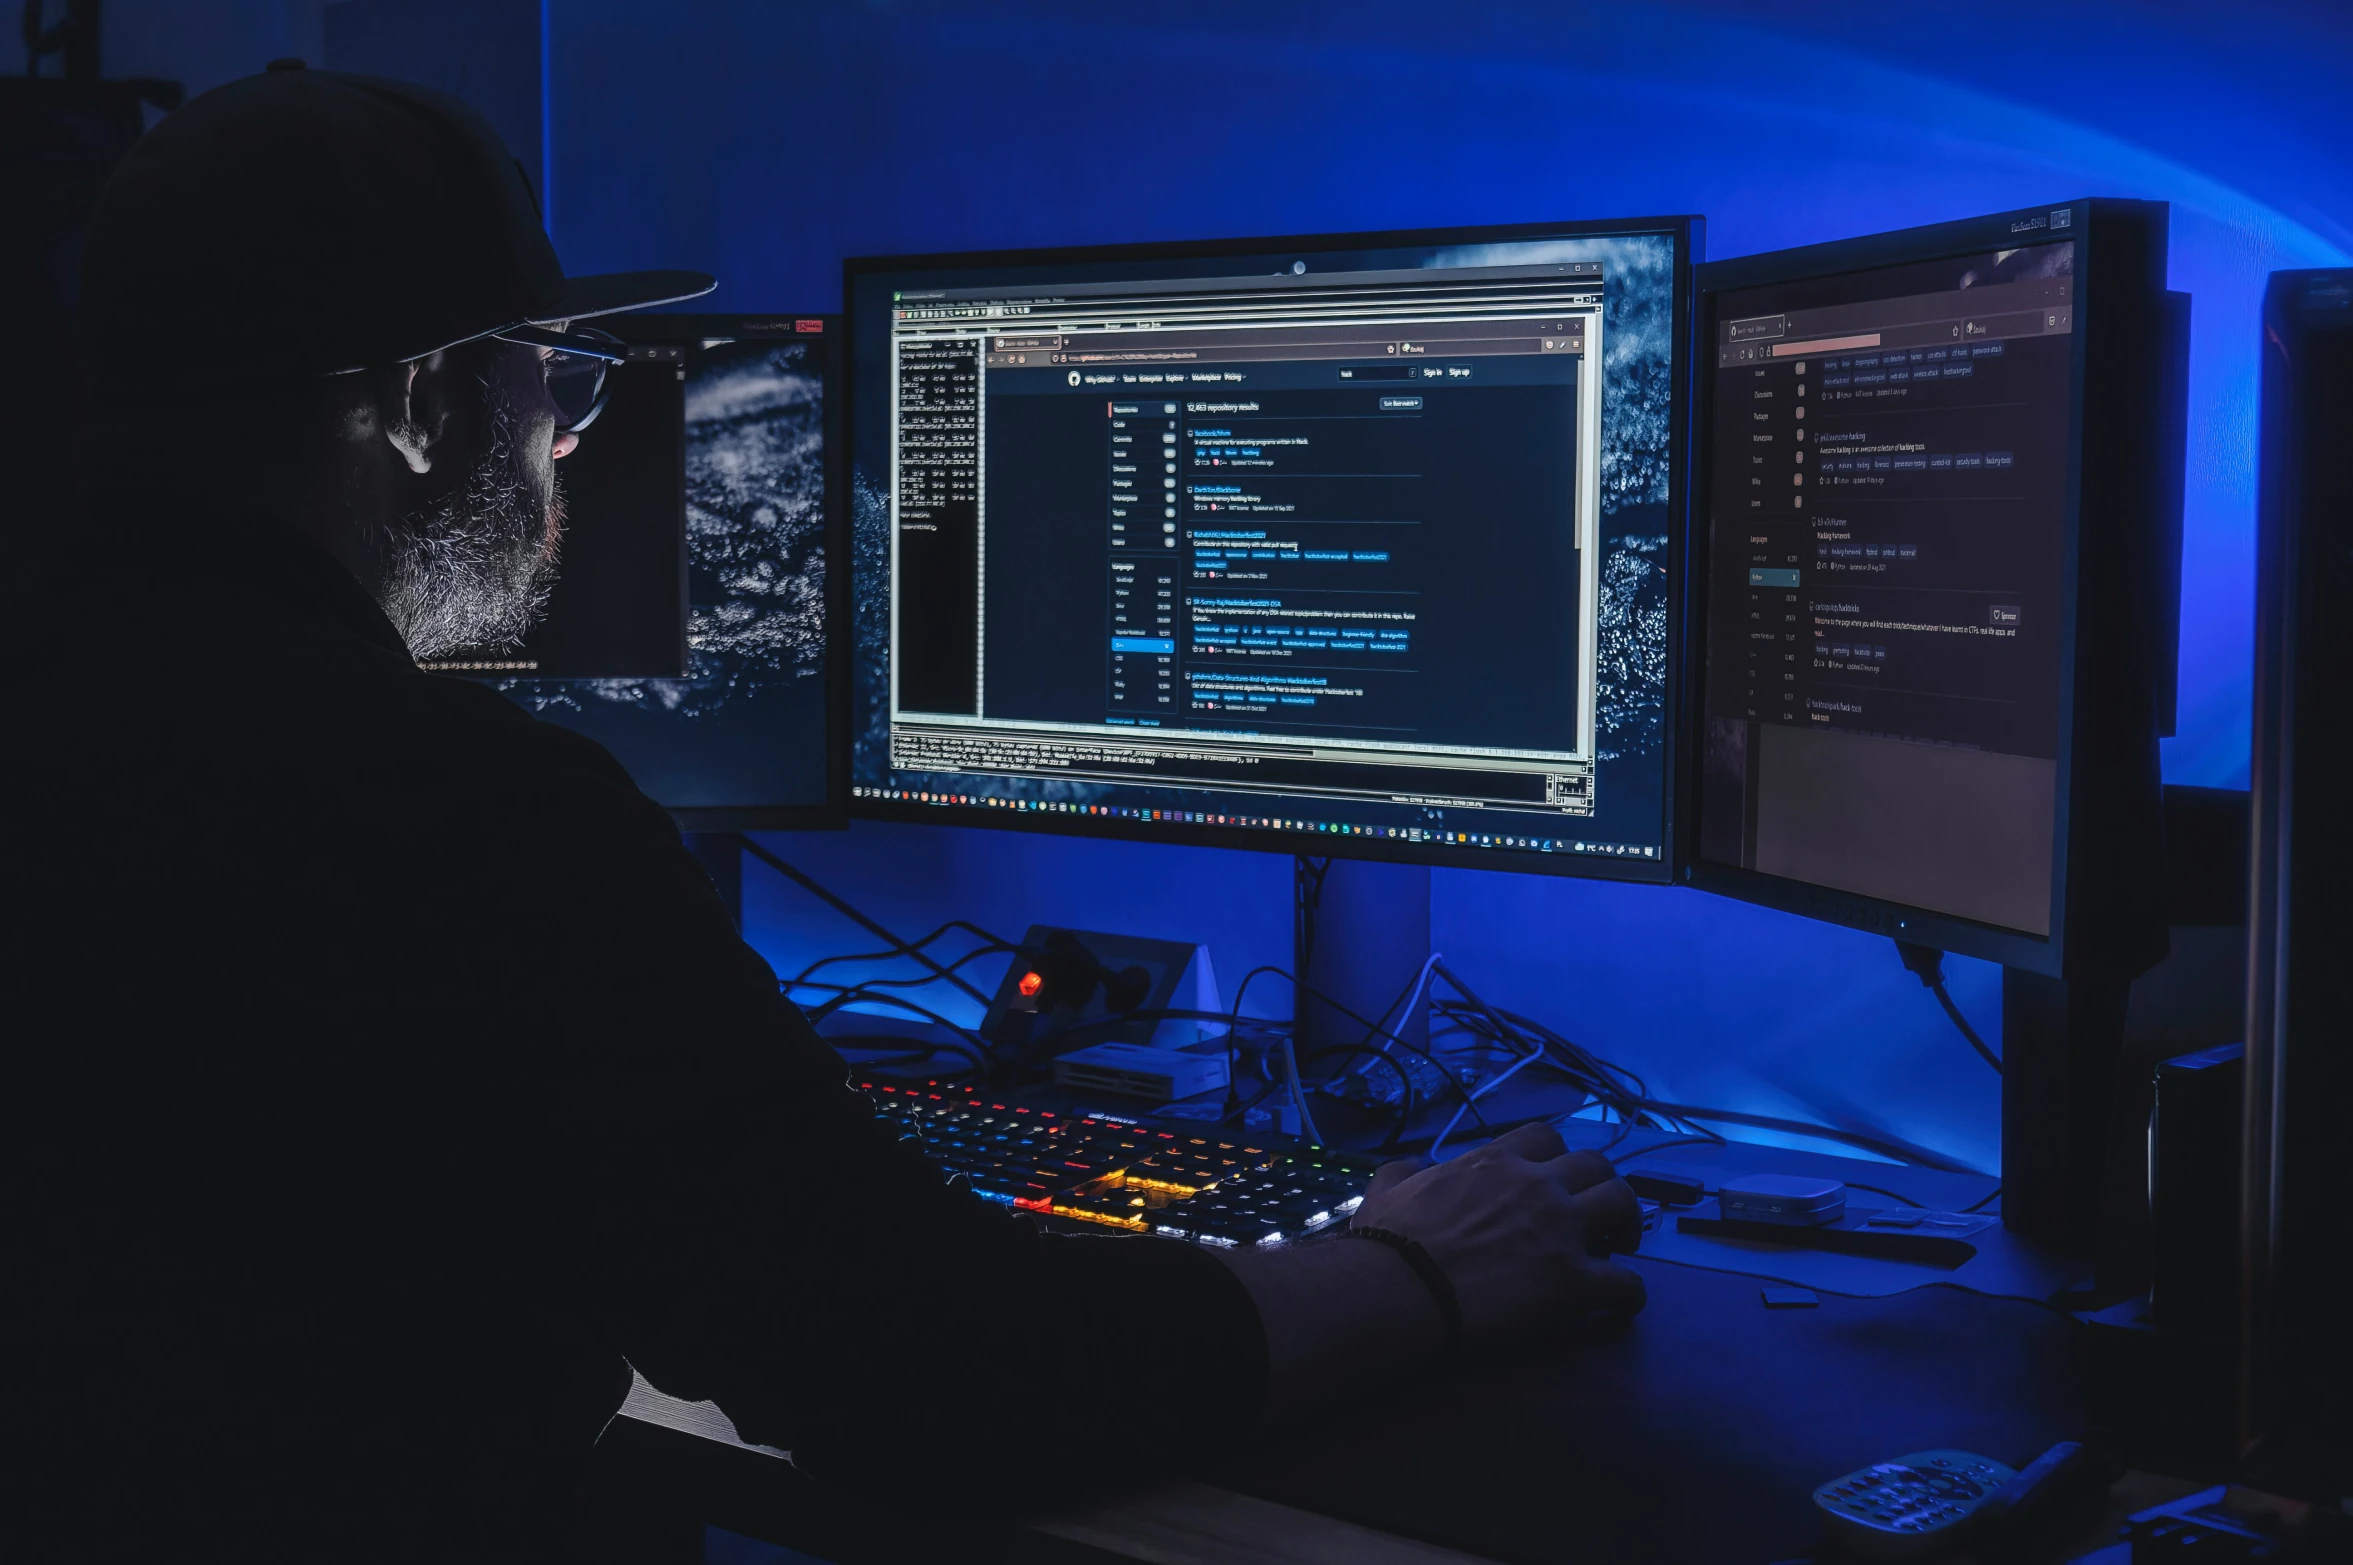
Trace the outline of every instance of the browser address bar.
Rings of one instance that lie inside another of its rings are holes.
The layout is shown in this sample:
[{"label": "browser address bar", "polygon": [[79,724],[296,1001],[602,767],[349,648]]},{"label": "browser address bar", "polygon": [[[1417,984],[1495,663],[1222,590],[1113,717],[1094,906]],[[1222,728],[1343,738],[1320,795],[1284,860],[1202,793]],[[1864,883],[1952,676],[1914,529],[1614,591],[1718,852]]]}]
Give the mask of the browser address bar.
[{"label": "browser address bar", "polygon": [[1772,357],[1779,358],[1877,347],[1881,345],[1881,336],[1877,331],[1840,337],[1819,339],[1801,342],[1785,342],[1772,344],[1770,352]]}]

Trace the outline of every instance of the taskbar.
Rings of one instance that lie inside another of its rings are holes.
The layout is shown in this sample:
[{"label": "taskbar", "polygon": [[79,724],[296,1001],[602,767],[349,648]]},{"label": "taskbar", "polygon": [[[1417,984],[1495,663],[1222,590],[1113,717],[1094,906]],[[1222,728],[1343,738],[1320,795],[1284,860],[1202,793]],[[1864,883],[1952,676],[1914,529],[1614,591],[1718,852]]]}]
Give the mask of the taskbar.
[{"label": "taskbar", "polygon": [[1656,845],[1535,837],[1516,834],[1456,831],[1451,828],[1380,826],[1289,817],[1259,817],[1204,811],[1102,805],[921,790],[863,787],[852,789],[855,798],[937,807],[978,807],[1023,814],[1117,820],[1142,824],[1184,824],[1291,833],[1300,832],[1423,844],[1570,854],[1581,856],[1656,861],[1661,855]]}]

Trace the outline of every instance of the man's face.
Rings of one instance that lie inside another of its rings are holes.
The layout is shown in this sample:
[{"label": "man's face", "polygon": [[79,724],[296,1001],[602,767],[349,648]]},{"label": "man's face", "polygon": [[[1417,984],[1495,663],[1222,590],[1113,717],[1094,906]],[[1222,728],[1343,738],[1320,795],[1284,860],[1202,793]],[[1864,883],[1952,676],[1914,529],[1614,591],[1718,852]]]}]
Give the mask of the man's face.
[{"label": "man's face", "polygon": [[579,435],[558,432],[559,412],[549,390],[550,349],[493,341],[487,345],[492,357],[491,375],[503,389],[505,405],[519,427],[519,455],[528,471],[533,494],[537,496],[542,554],[552,570],[559,549],[564,519],[561,482],[554,463],[578,447]]},{"label": "man's face", "polygon": [[450,350],[448,369],[455,390],[437,469],[444,479],[432,497],[405,513],[387,538],[384,608],[415,657],[423,661],[463,652],[511,653],[544,612],[556,577],[564,511],[555,462],[577,446],[577,436],[557,432],[558,411],[547,390],[547,352],[533,347],[489,340]]}]

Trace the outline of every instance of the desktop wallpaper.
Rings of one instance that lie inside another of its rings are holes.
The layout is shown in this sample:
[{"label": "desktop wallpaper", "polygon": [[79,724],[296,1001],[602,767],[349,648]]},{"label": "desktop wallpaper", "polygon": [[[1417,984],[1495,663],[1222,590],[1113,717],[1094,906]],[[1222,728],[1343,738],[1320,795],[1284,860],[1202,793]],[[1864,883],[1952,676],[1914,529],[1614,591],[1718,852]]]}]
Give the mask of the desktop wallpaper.
[{"label": "desktop wallpaper", "polygon": [[504,680],[498,687],[530,710],[601,741],[620,758],[647,792],[671,808],[823,805],[827,791],[821,741],[825,731],[823,377],[815,348],[801,340],[747,339],[703,344],[690,353],[684,403],[689,617],[687,679]]},{"label": "desktop wallpaper", "polygon": [[1625,238],[1455,246],[1436,252],[1431,264],[1442,266],[1509,265],[1596,259],[1605,267],[1604,399],[1601,459],[1602,560],[1600,568],[1599,660],[1596,708],[1598,759],[1627,786],[1639,786],[1632,763],[1652,761],[1661,754],[1667,672],[1666,518],[1670,499],[1672,249],[1663,239]]}]

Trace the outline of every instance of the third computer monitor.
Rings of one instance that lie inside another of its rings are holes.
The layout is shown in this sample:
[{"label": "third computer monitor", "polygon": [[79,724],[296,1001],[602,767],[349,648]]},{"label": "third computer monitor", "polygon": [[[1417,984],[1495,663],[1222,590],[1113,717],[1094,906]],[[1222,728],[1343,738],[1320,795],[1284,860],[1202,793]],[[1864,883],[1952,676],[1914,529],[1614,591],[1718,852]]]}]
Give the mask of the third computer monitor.
[{"label": "third computer monitor", "polygon": [[2127,969],[2149,949],[2162,849],[2154,828],[2164,547],[2164,366],[2173,362],[2164,290],[2165,209],[2138,203],[2085,201],[1710,265],[1700,276],[1701,503],[1693,754],[1697,784],[1690,878],[1700,885],[1932,945],[2056,973],[2096,947]]},{"label": "third computer monitor", "polygon": [[853,348],[854,574],[853,808],[862,813],[1653,879],[1671,872],[1675,657],[1687,467],[1688,281],[1697,221],[1667,220],[851,261],[845,281]]}]

